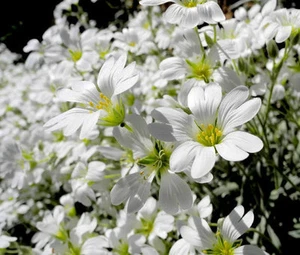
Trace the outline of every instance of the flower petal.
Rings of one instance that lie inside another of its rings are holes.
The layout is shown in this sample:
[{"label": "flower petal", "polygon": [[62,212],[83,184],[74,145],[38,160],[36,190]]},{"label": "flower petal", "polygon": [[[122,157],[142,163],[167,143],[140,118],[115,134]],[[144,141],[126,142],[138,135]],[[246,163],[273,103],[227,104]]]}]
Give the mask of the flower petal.
[{"label": "flower petal", "polygon": [[181,172],[188,169],[190,165],[194,159],[195,155],[196,155],[197,149],[199,146],[199,144],[195,142],[191,141],[187,141],[180,145],[175,149],[171,155],[170,160],[170,170],[173,172]]},{"label": "flower petal", "polygon": [[275,40],[277,43],[281,43],[287,40],[291,34],[292,28],[292,26],[280,26],[278,30],[276,35]]},{"label": "flower petal", "polygon": [[219,5],[215,2],[214,1],[210,1],[203,4],[197,5],[199,15],[201,19],[205,22],[209,24],[215,24],[217,23],[225,20],[225,16]]},{"label": "flower petal", "polygon": [[261,105],[261,99],[259,98],[254,98],[244,103],[236,109],[235,109],[230,112],[228,112],[227,116],[222,121],[223,131],[223,135],[234,130],[234,128],[244,124],[245,123],[249,121],[257,114],[260,109]]},{"label": "flower petal", "polygon": [[253,245],[244,245],[239,247],[234,250],[234,255],[246,255],[244,254],[249,255],[267,255],[267,253],[263,251],[259,248]]},{"label": "flower petal", "polygon": [[216,83],[212,83],[205,88],[199,87],[193,87],[190,91],[188,95],[188,105],[190,109],[195,117],[199,125],[203,124],[207,125],[215,122],[216,114],[217,109],[221,101],[222,97],[222,90],[220,86]]},{"label": "flower petal", "polygon": [[233,209],[229,215],[225,217],[221,230],[222,236],[228,240],[228,241],[233,242],[236,240],[248,230],[252,224],[254,220],[254,215],[252,211],[250,211],[243,216],[244,212],[244,207],[240,205]]},{"label": "flower petal", "polygon": [[170,214],[174,214],[181,210],[185,210],[191,208],[193,201],[192,194],[189,185],[179,177],[175,174],[167,172],[162,175],[160,188],[159,195],[159,204],[162,209],[166,212]]},{"label": "flower petal", "polygon": [[241,149],[247,152],[254,153],[259,151],[263,148],[263,144],[261,140],[261,139],[256,136],[253,135],[246,132],[240,131],[237,131],[230,133],[226,136],[226,140],[230,141],[235,145]]},{"label": "flower petal", "polygon": [[200,246],[201,242],[201,240],[196,230],[188,226],[182,226],[180,229],[180,233],[183,239],[188,243],[194,246]]},{"label": "flower petal", "polygon": [[185,61],[181,58],[177,57],[171,57],[166,59],[165,59],[161,62],[159,67],[161,72],[161,76],[166,79],[169,80],[179,79],[183,78],[186,73],[187,72],[185,67],[186,65]]},{"label": "flower petal", "polygon": [[[161,107],[154,110],[153,110],[151,114],[154,119],[164,123],[169,124],[172,126],[171,135],[176,138],[177,141],[182,141],[191,140],[194,135],[196,129],[197,130],[198,129],[195,123],[194,122],[193,117],[182,111],[176,110],[171,108]],[[154,128],[150,129],[150,131],[155,131],[152,129]],[[155,133],[151,133],[154,135],[155,137]],[[165,133],[166,129],[166,127],[164,131]]]},{"label": "flower petal", "polygon": [[216,149],[222,158],[229,161],[239,161],[243,160],[249,156],[249,154],[235,145],[230,139],[226,141],[226,137],[225,137],[220,144],[215,145]]},{"label": "flower petal", "polygon": [[213,146],[209,147],[201,147],[199,146],[196,154],[194,160],[191,170],[191,174],[192,178],[197,179],[202,177],[209,173],[214,166],[216,158],[215,151]]},{"label": "flower petal", "polygon": [[85,118],[83,123],[82,126],[79,138],[82,139],[87,138],[92,130],[96,127],[97,122],[99,118],[100,113],[98,110],[97,112],[93,112],[88,115],[86,115],[86,118]]},{"label": "flower petal", "polygon": [[198,235],[200,239],[200,243],[197,245],[200,246],[202,250],[203,249],[211,248],[215,242],[216,240],[215,236],[208,224],[204,219],[196,217],[193,217],[193,220],[195,224],[198,234]]}]

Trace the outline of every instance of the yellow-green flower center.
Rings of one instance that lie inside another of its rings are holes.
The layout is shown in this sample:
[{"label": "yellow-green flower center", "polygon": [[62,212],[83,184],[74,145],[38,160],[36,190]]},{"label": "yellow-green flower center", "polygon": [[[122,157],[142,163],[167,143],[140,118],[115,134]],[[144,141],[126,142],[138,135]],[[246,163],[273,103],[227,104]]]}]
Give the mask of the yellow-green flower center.
[{"label": "yellow-green flower center", "polygon": [[213,146],[221,142],[222,138],[222,131],[218,128],[211,124],[210,124],[206,126],[203,124],[201,124],[199,128],[201,129],[197,135],[197,141],[203,145],[208,147]]},{"label": "yellow-green flower center", "polygon": [[100,99],[97,104],[94,104],[94,103],[90,101],[89,103],[89,107],[90,106],[93,108],[98,110],[102,109],[108,111],[112,105],[112,104],[111,100],[102,93],[100,93],[99,96]]},{"label": "yellow-green flower center", "polygon": [[194,78],[200,80],[204,80],[207,84],[213,72],[213,69],[209,63],[205,59],[201,59],[200,61],[195,63],[188,60],[186,60],[186,61],[190,68],[190,72],[192,72],[186,77],[189,78]]},{"label": "yellow-green flower center", "polygon": [[[102,93],[100,93],[99,96],[99,100],[96,105],[94,102],[90,101],[88,104],[88,108],[95,110],[105,110],[107,114],[103,117],[100,119],[101,125],[108,126],[116,126],[122,123],[125,117],[125,109],[123,104],[120,100],[118,103],[113,104],[111,100],[106,96]],[[91,113],[93,112],[91,109]]]},{"label": "yellow-green flower center", "polygon": [[206,0],[182,0],[183,7],[184,6],[188,8],[192,8],[195,7],[199,4],[202,4],[206,2]]},{"label": "yellow-green flower center", "polygon": [[213,246],[211,249],[204,250],[202,251],[204,254],[215,255],[234,255],[234,250],[241,245],[241,242],[238,241],[238,242],[231,243],[226,240],[225,241],[219,231],[216,233],[217,241]]},{"label": "yellow-green flower center", "polygon": [[73,62],[77,62],[82,56],[82,51],[77,50],[79,51],[73,51],[70,49],[69,48],[69,52],[71,56],[71,58]]},{"label": "yellow-green flower center", "polygon": [[142,227],[136,230],[137,235],[138,234],[141,234],[146,236],[148,237],[152,231],[154,226],[154,224],[153,220],[147,220],[142,218],[141,220],[142,226]]},{"label": "yellow-green flower center", "polygon": [[62,241],[64,241],[68,240],[68,235],[66,231],[63,227],[60,226],[59,229],[55,235],[56,238]]}]

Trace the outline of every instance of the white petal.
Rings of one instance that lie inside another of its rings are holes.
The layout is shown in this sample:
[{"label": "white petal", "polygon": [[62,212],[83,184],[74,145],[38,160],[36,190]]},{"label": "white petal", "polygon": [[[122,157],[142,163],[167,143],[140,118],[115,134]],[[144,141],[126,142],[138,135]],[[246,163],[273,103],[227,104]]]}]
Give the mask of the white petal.
[{"label": "white petal", "polygon": [[221,125],[223,128],[223,135],[227,133],[232,131],[234,128],[244,124],[245,123],[249,121],[257,114],[260,109],[261,105],[261,99],[259,98],[254,98],[244,103],[236,109],[232,110],[233,111],[228,112],[227,116],[224,117],[226,118],[222,120]]},{"label": "white petal", "polygon": [[204,249],[211,248],[212,247],[216,240],[215,236],[208,224],[204,219],[196,217],[193,217],[194,222],[199,236],[201,241],[199,245],[202,248],[200,249]]},{"label": "white petal", "polygon": [[192,253],[190,252],[192,248],[190,243],[189,243],[183,239],[179,239],[179,240],[175,242],[170,250],[169,255],[179,255],[177,254],[184,255],[191,255]]},{"label": "white petal", "polygon": [[252,224],[254,220],[254,215],[252,211],[250,211],[243,216],[244,212],[244,209],[242,205],[235,207],[232,211],[224,220],[221,231],[223,236],[228,240],[228,241],[233,242],[236,240],[248,230]]},{"label": "white petal", "polygon": [[231,161],[239,161],[243,160],[249,156],[249,154],[243,150],[238,147],[229,140],[227,142],[226,137],[225,137],[220,144],[218,144],[215,146],[220,156],[226,160]]},{"label": "white petal", "polygon": [[89,137],[90,134],[96,126],[97,122],[99,118],[100,112],[98,111],[96,112],[91,113],[88,115],[86,115],[86,117],[83,123],[80,134],[79,138],[82,139]]},{"label": "white petal", "polygon": [[155,123],[150,123],[148,126],[150,132],[152,136],[159,140],[169,142],[173,142],[177,140],[175,136],[173,134],[173,129],[171,125],[162,123],[157,123],[157,122]]},{"label": "white petal", "polygon": [[220,86],[226,91],[224,92],[228,92],[230,91],[236,87],[241,84],[241,83],[240,79],[236,73],[236,72],[229,68],[224,66],[225,67],[218,68],[213,74],[214,81],[215,81],[220,84]]},{"label": "white petal", "polygon": [[206,125],[215,123],[216,113],[217,109],[221,101],[222,97],[222,92],[221,87],[217,84],[214,83],[209,85],[205,88],[199,87],[193,87],[190,91],[188,95],[188,105],[190,109],[194,115],[198,124],[204,124]]},{"label": "white petal", "polygon": [[130,195],[131,190],[138,186],[139,182],[139,177],[140,179],[139,173],[132,173],[134,174],[129,174],[129,175],[122,178],[115,184],[111,191],[110,195],[111,199],[111,203],[114,205],[118,205],[122,203],[128,199]]},{"label": "white petal", "polygon": [[277,43],[281,43],[285,41],[289,38],[290,35],[292,30],[292,26],[281,26],[283,27],[279,27],[279,28],[276,35],[275,40]]},{"label": "white petal", "polygon": [[126,122],[132,126],[133,128],[133,132],[129,135],[132,135],[135,142],[140,143],[142,144],[139,147],[145,150],[152,150],[153,146],[153,144],[151,140],[150,135],[147,124],[144,118],[139,115],[135,114],[131,114],[126,117]]},{"label": "white petal", "polygon": [[191,140],[191,137],[195,136],[194,135],[194,130],[197,130],[197,126],[194,122],[193,117],[182,111],[177,110],[170,108],[161,107],[161,108],[154,109],[151,114],[154,119],[164,123],[169,124],[172,126],[172,131],[171,135],[175,137],[177,141],[182,141]]},{"label": "white petal", "polygon": [[234,250],[234,255],[267,255],[267,253],[266,253],[256,246],[252,245],[244,245],[239,247]]},{"label": "white petal", "polygon": [[94,254],[95,255],[109,255],[109,252],[104,248],[108,248],[109,246],[107,238],[104,236],[95,236],[97,237],[92,237],[86,240],[82,246],[81,250],[81,254],[84,255]]},{"label": "white petal", "polygon": [[143,183],[141,182],[137,190],[133,193],[135,193],[134,196],[130,196],[127,202],[127,206],[126,204],[127,209],[127,213],[134,213],[141,209],[145,203],[147,199],[150,195],[151,182],[153,178],[154,177],[150,177],[151,180],[144,181]]},{"label": "white petal", "polygon": [[140,3],[141,5],[150,6],[154,6],[163,4],[169,2],[175,2],[171,0],[141,0]]},{"label": "white petal", "polygon": [[182,226],[180,229],[180,233],[184,240],[188,243],[194,246],[200,246],[201,244],[201,240],[199,236],[197,231],[192,228],[188,226]]},{"label": "white petal", "polygon": [[170,170],[173,172],[181,172],[188,169],[189,168],[192,161],[193,161],[197,151],[197,149],[200,145],[198,143],[191,141],[187,141],[189,142],[185,142],[177,147],[173,152],[171,155],[170,160]]},{"label": "white petal", "polygon": [[267,41],[271,40],[276,34],[280,26],[276,23],[270,23],[265,26],[267,26],[265,30],[264,29],[263,33]]},{"label": "white petal", "polygon": [[86,92],[84,91],[94,89],[96,88],[95,84],[89,81],[72,81],[72,90],[78,92]]},{"label": "white petal", "polygon": [[111,71],[115,63],[115,61],[114,57],[110,56],[105,62],[101,68],[101,69],[98,76],[97,82],[98,86],[103,94],[104,94],[108,97],[109,97],[110,99],[114,92],[114,85],[112,77],[112,71]]},{"label": "white petal", "polygon": [[192,195],[189,185],[179,177],[175,174],[173,174],[166,172],[168,173],[163,174],[161,180],[161,184],[159,194],[159,204],[162,209],[167,213],[174,214],[178,212],[178,210],[185,210],[191,208],[193,202]]},{"label": "white petal", "polygon": [[277,4],[277,0],[269,0],[263,7],[261,11],[262,16],[265,16],[269,14],[275,10]]},{"label": "white petal", "polygon": [[191,8],[186,8],[182,10],[182,14],[183,14],[180,21],[179,25],[186,28],[193,28],[195,27],[203,21],[201,20],[198,12],[197,7],[193,7]]},{"label": "white petal", "polygon": [[171,57],[166,59],[161,62],[159,67],[161,71],[161,76],[166,79],[169,80],[179,79],[183,78],[186,72],[187,72],[185,67],[186,65],[185,61],[181,58],[177,57]]},{"label": "white petal", "polygon": [[83,123],[86,117],[90,114],[88,110],[78,108],[74,108],[72,109],[67,111],[51,119],[44,124],[44,128],[45,127],[47,131],[52,131],[60,129],[63,129],[64,135],[68,136],[71,135],[77,131]]},{"label": "white petal", "polygon": [[241,149],[247,152],[254,153],[259,151],[263,148],[263,144],[261,140],[261,139],[256,136],[253,135],[246,132],[240,131],[236,131],[231,133],[226,136],[226,140],[230,141],[235,145]]},{"label": "white petal", "polygon": [[223,99],[220,105],[218,115],[218,123],[219,125],[224,121],[227,116],[232,110],[237,108],[248,98],[249,92],[248,88],[244,86],[238,86],[229,92]]},{"label": "white petal", "polygon": [[[139,77],[138,73],[131,73],[133,72],[129,69],[134,69],[135,67],[135,63],[132,63],[126,67],[123,71],[124,74],[122,78],[115,86],[113,96],[120,94],[128,90],[134,86],[137,82],[139,78]],[[127,75],[126,74],[127,71],[130,75],[131,76]]]},{"label": "white petal", "polygon": [[224,20],[225,20],[225,16],[220,7],[217,3],[213,1],[210,1],[203,4],[197,5],[198,11],[199,14],[201,19],[205,22],[209,24],[215,24]]},{"label": "white petal", "polygon": [[167,232],[168,234],[171,230],[172,231],[174,224],[174,217],[162,211],[157,214],[157,215],[154,222],[154,230],[157,236],[158,236],[163,239],[166,239],[167,237]]},{"label": "white petal", "polygon": [[215,23],[217,23],[225,20],[225,16],[222,10],[219,5],[215,2],[214,1],[210,1],[205,4],[206,6],[207,4],[207,7],[210,11],[212,19]]},{"label": "white petal", "polygon": [[214,166],[216,158],[215,151],[213,146],[209,147],[201,147],[199,146],[196,154],[194,160],[191,170],[191,174],[192,178],[197,179],[202,177],[209,173]]},{"label": "white petal", "polygon": [[140,209],[138,214],[144,219],[148,220],[152,220],[152,217],[155,213],[156,215],[157,208],[157,204],[156,200],[152,197],[149,197],[146,202],[144,206]]},{"label": "white petal", "polygon": [[72,90],[68,89],[59,89],[56,94],[58,98],[62,101],[69,102],[76,102],[86,104],[88,102],[84,97],[82,94]]},{"label": "white petal", "polygon": [[186,10],[186,8],[180,5],[176,4],[171,4],[166,11],[163,16],[167,22],[171,23],[172,24],[180,24],[180,22],[183,16],[186,15],[185,8]]}]

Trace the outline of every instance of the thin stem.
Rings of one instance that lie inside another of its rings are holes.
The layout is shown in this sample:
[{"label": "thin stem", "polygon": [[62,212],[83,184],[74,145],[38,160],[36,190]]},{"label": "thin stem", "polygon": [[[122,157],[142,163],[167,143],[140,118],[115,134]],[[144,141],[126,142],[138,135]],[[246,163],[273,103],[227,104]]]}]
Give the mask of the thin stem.
[{"label": "thin stem", "polygon": [[197,26],[193,28],[195,29],[194,30],[197,36],[199,42],[200,48],[200,54],[202,51],[203,55],[207,54],[205,52],[205,50],[202,44],[198,30]]}]

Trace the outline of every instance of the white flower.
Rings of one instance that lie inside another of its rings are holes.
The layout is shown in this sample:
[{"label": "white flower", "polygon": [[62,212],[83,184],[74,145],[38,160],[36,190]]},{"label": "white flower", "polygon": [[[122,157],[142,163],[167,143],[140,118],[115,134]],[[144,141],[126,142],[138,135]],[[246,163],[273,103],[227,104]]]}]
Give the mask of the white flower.
[{"label": "white flower", "polygon": [[80,134],[80,139],[86,138],[95,127],[98,121],[100,125],[109,126],[116,126],[122,123],[125,117],[125,107],[120,97],[121,94],[129,89],[137,83],[139,77],[135,70],[135,63],[132,63],[125,67],[127,56],[125,53],[115,60],[114,57],[110,57],[103,65],[99,73],[97,84],[100,90],[90,81],[82,81],[74,82],[72,89],[62,89],[58,91],[58,97],[62,100],[72,102],[81,103],[83,107],[81,108],[73,108],[47,121],[44,126],[49,131],[53,131],[59,129],[63,129],[64,135],[68,136],[73,134],[82,126]]},{"label": "white flower", "polygon": [[61,206],[56,206],[53,211],[52,213],[49,213],[44,216],[43,220],[36,223],[36,228],[42,232],[38,232],[33,236],[32,241],[33,243],[37,243],[36,246],[39,247],[43,247],[48,243],[52,243],[58,240],[65,242],[68,238],[68,234],[66,230],[63,225],[63,221],[65,216],[64,208]]},{"label": "white flower", "polygon": [[287,9],[283,8],[275,11],[270,14],[270,15],[265,17],[261,24],[261,28],[264,34],[265,38],[267,42],[275,37],[275,41],[278,43],[282,43],[292,36],[294,36],[299,33],[300,25],[300,10],[296,9]]},{"label": "white flower", "polygon": [[180,231],[182,236],[185,241],[196,248],[202,254],[217,254],[240,255],[248,255],[252,254],[259,255],[266,255],[260,248],[252,245],[245,245],[241,246],[241,242],[236,240],[242,235],[249,229],[253,222],[254,218],[253,212],[250,211],[244,215],[244,207],[240,205],[234,208],[230,214],[222,221],[218,222],[218,232],[214,234],[208,224],[205,220],[194,216],[192,226],[185,226],[181,227]]},{"label": "white flower", "polygon": [[143,0],[139,2],[142,5],[149,6],[153,6],[162,4],[168,2],[172,2],[175,4],[170,5],[166,11],[164,16],[167,21],[172,24],[178,24],[183,27],[192,28],[198,25],[203,23],[203,21],[210,24],[215,24],[226,19],[221,9],[218,4],[214,1],[204,0]]},{"label": "white flower", "polygon": [[160,122],[149,124],[150,132],[157,138],[164,141],[179,141],[181,143],[173,152],[170,158],[170,169],[174,172],[179,172],[190,169],[192,178],[197,179],[202,177],[209,173],[216,161],[216,152],[223,158],[230,161],[241,161],[248,157],[249,153],[257,152],[262,149],[263,145],[261,140],[255,136],[243,131],[237,131],[236,129],[253,118],[259,110],[261,105],[261,100],[256,98],[246,101],[249,95],[249,90],[244,86],[239,86],[232,90],[222,99],[222,93],[221,88],[218,84],[212,83],[205,88],[199,87],[193,87],[189,93],[188,98],[188,105],[192,114],[190,115],[182,111],[163,107],[155,110],[152,113],[153,118]]},{"label": "white flower", "polygon": [[12,237],[4,234],[2,233],[1,224],[0,226],[0,249],[4,249],[10,246],[10,242],[14,242],[18,239],[16,237]]},{"label": "white flower", "polygon": [[168,213],[173,214],[177,213],[181,209],[189,209],[192,205],[192,196],[191,191],[187,183],[174,173],[169,172],[169,158],[173,145],[154,140],[150,135],[147,124],[143,118],[135,114],[127,116],[126,123],[130,131],[124,128],[114,128],[114,135],[120,144],[126,148],[130,148],[133,152],[133,158],[140,167],[139,171],[121,178],[112,189],[111,194],[112,204],[117,205],[123,202],[127,201],[127,212],[133,212],[138,211],[143,206],[150,194],[150,190],[151,184],[155,176],[157,181],[160,186],[159,193],[159,204],[162,209]]}]

